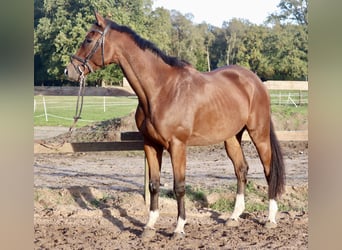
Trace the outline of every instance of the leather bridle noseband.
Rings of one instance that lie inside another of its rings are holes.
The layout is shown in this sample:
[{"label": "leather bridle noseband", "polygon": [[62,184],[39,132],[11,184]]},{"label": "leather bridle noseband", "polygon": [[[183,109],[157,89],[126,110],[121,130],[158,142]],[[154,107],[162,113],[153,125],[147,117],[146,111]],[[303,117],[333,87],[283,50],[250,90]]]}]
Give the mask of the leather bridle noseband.
[{"label": "leather bridle noseband", "polygon": [[[104,50],[105,36],[108,31],[110,27],[108,24],[103,31],[95,29],[93,29],[89,32],[97,32],[102,35],[101,36],[96,42],[94,46],[90,52],[84,59],[80,57],[75,55],[71,55],[70,58],[71,63],[74,67],[77,72],[79,72],[80,76],[80,77],[84,77],[84,69],[87,68],[89,72],[94,72],[93,68],[92,67],[89,63],[89,61],[96,52],[100,45],[101,46],[102,62],[102,67],[106,66],[105,65],[104,58]],[[82,63],[81,65],[76,65],[73,63],[73,59],[74,59]]]}]

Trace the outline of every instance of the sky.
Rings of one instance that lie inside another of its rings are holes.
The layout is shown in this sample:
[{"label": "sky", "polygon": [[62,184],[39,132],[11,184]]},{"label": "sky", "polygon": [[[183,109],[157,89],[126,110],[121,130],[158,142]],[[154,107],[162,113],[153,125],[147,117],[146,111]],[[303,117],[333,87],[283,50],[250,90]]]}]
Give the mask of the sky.
[{"label": "sky", "polygon": [[275,12],[280,1],[281,0],[209,0],[205,1],[201,0],[154,0],[153,8],[159,7],[163,7],[170,10],[174,9],[182,13],[183,15],[187,13],[192,13],[194,16],[193,23],[201,23],[204,21],[210,24],[218,27],[222,26],[223,21],[228,21],[234,18],[244,18],[255,24],[262,24],[266,19],[268,15]]}]

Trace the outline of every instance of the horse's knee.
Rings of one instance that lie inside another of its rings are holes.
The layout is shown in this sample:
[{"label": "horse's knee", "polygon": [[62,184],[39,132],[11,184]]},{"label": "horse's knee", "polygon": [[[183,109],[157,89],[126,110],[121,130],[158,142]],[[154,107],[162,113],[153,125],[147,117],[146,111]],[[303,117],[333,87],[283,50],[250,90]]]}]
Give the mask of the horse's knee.
[{"label": "horse's knee", "polygon": [[247,178],[248,168],[249,168],[247,164],[244,164],[240,166],[236,172],[237,180],[238,180],[237,193],[240,194],[244,194],[245,190],[245,187],[247,182]]},{"label": "horse's knee", "polygon": [[248,171],[249,168],[247,164],[243,165],[242,165],[239,170],[239,174],[238,172],[239,177],[242,182],[246,183],[247,179],[247,175]]},{"label": "horse's knee", "polygon": [[149,189],[151,194],[155,194],[159,193],[160,187],[160,181],[158,180],[151,180],[149,184]]},{"label": "horse's knee", "polygon": [[178,197],[183,197],[185,194],[185,182],[181,182],[179,183],[175,183],[174,188],[174,192],[177,198]]}]

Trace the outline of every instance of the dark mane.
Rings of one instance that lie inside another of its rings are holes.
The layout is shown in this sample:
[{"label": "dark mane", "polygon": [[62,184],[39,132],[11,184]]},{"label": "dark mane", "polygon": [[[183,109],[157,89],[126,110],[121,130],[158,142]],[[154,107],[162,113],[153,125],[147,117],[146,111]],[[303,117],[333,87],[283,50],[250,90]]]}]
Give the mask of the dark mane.
[{"label": "dark mane", "polygon": [[141,37],[134,31],[130,28],[126,26],[122,26],[115,23],[110,20],[105,20],[110,24],[111,28],[117,30],[117,31],[129,34],[138,46],[143,50],[147,49],[149,50],[159,57],[166,63],[171,66],[176,67],[184,67],[190,65],[187,61],[178,59],[177,57],[168,56],[162,51],[153,43]]}]

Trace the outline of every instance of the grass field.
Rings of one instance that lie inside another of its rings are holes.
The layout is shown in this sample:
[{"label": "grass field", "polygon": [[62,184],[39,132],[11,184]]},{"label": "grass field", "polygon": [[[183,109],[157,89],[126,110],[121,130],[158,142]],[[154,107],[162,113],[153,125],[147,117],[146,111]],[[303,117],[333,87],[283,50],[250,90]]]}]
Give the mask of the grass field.
[{"label": "grass field", "polygon": [[[92,96],[85,96],[84,99],[81,119],[78,120],[77,127],[85,126],[94,122],[106,120],[124,116],[130,113],[136,109],[139,100],[135,97],[114,97]],[[69,127],[72,123],[76,108],[77,96],[34,96],[34,126],[64,126]],[[44,108],[44,98],[45,100],[45,108]],[[45,109],[47,115],[45,115]]]},{"label": "grass field", "polygon": [[[77,123],[77,127],[81,127],[95,122],[102,121],[125,116],[132,112],[136,109],[138,102],[137,97],[114,97],[92,96],[85,96],[81,118]],[[34,96],[34,126],[62,126],[69,127],[73,122],[73,117],[75,114],[77,96]],[[303,116],[307,116],[308,110],[308,105],[303,105],[296,107],[290,103],[287,105],[277,105],[277,102],[272,102],[272,114],[280,116],[284,119],[290,119],[299,113]],[[44,109],[44,98],[45,102],[46,109]],[[47,117],[46,118],[45,111],[46,110]]]}]

